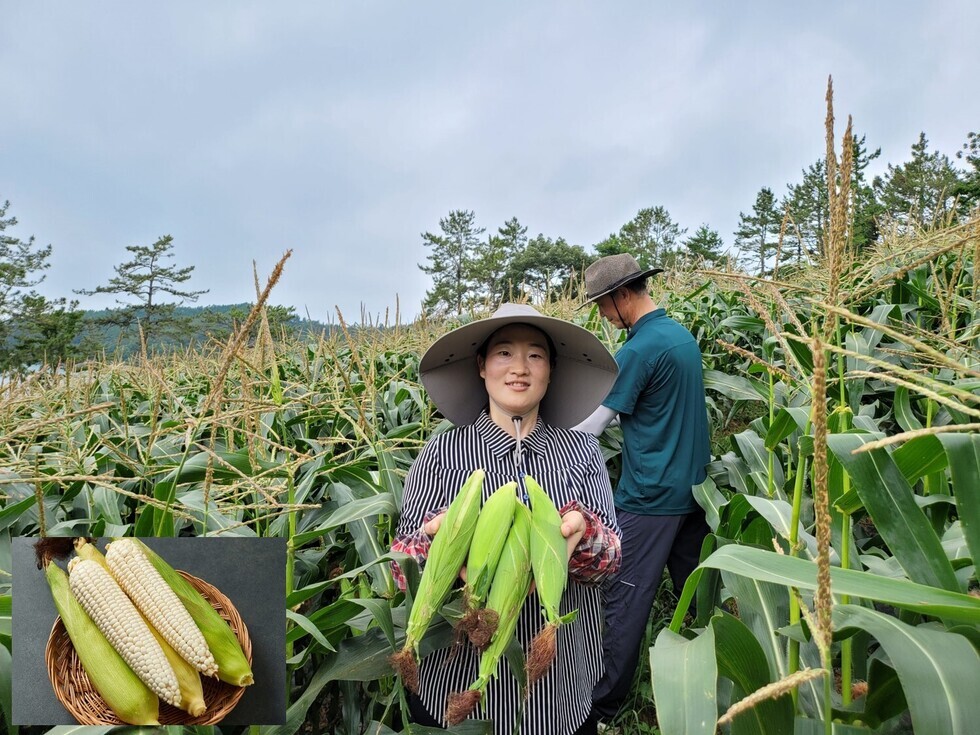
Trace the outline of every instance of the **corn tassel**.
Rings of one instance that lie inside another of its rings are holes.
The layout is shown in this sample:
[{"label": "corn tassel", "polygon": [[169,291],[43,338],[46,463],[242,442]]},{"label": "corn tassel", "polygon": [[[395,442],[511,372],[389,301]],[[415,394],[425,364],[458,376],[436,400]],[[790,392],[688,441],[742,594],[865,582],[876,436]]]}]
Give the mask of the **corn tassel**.
[{"label": "corn tassel", "polygon": [[186,579],[181,576],[163,559],[139,539],[133,538],[132,542],[137,544],[151,564],[160,574],[169,587],[173,590],[203,635],[218,667],[217,676],[220,680],[235,686],[247,686],[253,683],[253,673],[236,634],[229,625],[203,596]]},{"label": "corn tassel", "polygon": [[514,517],[517,502],[515,481],[502,486],[492,493],[481,509],[468,553],[466,568],[466,582],[463,595],[466,612],[459,624],[459,629],[467,634],[471,643],[479,650],[483,650],[488,644],[498,624],[496,612],[485,606],[487,594]]},{"label": "corn tassel", "polygon": [[547,623],[531,642],[526,664],[529,692],[532,685],[548,671],[556,654],[556,636],[558,627],[564,620],[558,611],[567,582],[568,570],[567,543],[561,532],[562,520],[558,510],[549,496],[531,476],[525,476],[525,484],[532,510],[530,545],[531,561],[536,590]]},{"label": "corn tassel", "polygon": [[57,610],[81,663],[93,686],[115,715],[124,723],[135,725],[159,725],[159,698],[131,669],[98,628],[70,591],[68,575],[52,561],[45,565],[45,574]]},{"label": "corn tassel", "polygon": [[463,565],[475,530],[481,502],[485,470],[477,469],[469,476],[449,506],[443,521],[430,546],[428,556],[409,616],[406,628],[406,636],[403,648],[391,657],[390,662],[402,678],[406,687],[413,692],[418,692],[418,658],[420,642],[434,616],[448,595]]},{"label": "corn tassel", "polygon": [[530,534],[531,530],[531,513],[523,504],[517,504],[513,521],[488,594],[487,607],[496,611],[499,617],[499,623],[485,651],[481,654],[477,678],[465,692],[451,694],[447,703],[445,718],[450,726],[456,725],[471,714],[477,703],[483,699],[490,681],[496,674],[500,660],[513,639],[521,611],[529,593],[531,581]]},{"label": "corn tassel", "polygon": [[141,618],[136,608],[108,572],[95,561],[75,557],[68,566],[70,588],[78,601],[112,645],[140,678],[164,701],[174,706],[180,706],[179,686],[174,673],[162,650]]},{"label": "corn tassel", "polygon": [[[181,701],[179,708],[195,717],[199,716],[206,711],[206,705],[203,694],[203,687],[199,672],[192,665],[179,655],[146,618],[140,613],[141,617],[161,647],[176,676],[180,692]],[[83,538],[77,538],[74,543],[76,552],[80,558],[96,561],[108,571],[109,567],[104,555],[94,545],[89,543]]]},{"label": "corn tassel", "polygon": [[166,641],[187,661],[206,676],[215,676],[218,668],[202,633],[174,592],[132,539],[123,538],[110,543],[106,550],[105,559],[113,576],[137,607]]}]

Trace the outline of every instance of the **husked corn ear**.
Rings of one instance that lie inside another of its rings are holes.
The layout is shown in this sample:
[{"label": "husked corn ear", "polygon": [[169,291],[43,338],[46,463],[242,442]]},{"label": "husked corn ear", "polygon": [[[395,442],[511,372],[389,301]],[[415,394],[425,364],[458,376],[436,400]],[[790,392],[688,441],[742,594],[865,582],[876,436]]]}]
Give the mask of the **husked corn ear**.
[{"label": "husked corn ear", "polygon": [[410,690],[417,692],[417,661],[419,644],[433,617],[449,593],[464,563],[475,528],[480,506],[485,470],[477,469],[469,476],[449,506],[439,529],[433,538],[425,565],[407,622],[405,643],[402,649],[392,657],[391,662],[401,676],[403,681]]},{"label": "husked corn ear", "polygon": [[56,608],[81,663],[96,690],[116,716],[124,723],[135,725],[159,725],[159,698],[131,669],[102,633],[72,594],[67,573],[50,561],[45,567],[45,573]]},{"label": "husked corn ear", "polygon": [[481,603],[485,600],[511,525],[513,521],[517,500],[516,492],[517,482],[511,482],[500,487],[491,494],[480,510],[467,558],[466,587],[474,603]]},{"label": "husked corn ear", "polygon": [[[160,646],[174,671],[180,690],[181,701],[179,708],[196,717],[202,714],[206,710],[206,706],[203,695],[203,687],[198,670],[178,654],[174,649],[147,620],[141,612],[141,617]],[[74,544],[78,558],[94,560],[109,572],[109,568],[104,556],[95,545],[91,544],[84,538],[76,538]]]},{"label": "husked corn ear", "polygon": [[558,510],[551,499],[539,484],[530,476],[525,476],[525,485],[532,510],[530,545],[531,560],[536,590],[546,617],[549,622],[555,622],[559,617],[560,601],[565,589],[568,573],[567,543],[561,532],[562,520]]},{"label": "husked corn ear", "polygon": [[520,613],[529,593],[531,577],[530,542],[531,522],[530,511],[523,504],[517,503],[513,523],[510,529],[488,594],[487,606],[499,614],[499,622],[488,646],[481,655],[477,679],[472,683],[467,691],[451,694],[447,703],[445,718],[450,725],[458,724],[470,714],[486,692],[489,682],[496,674],[500,660],[513,639]]},{"label": "husked corn ear", "polygon": [[121,538],[109,544],[105,557],[112,575],[163,638],[176,650],[178,654],[206,676],[216,676],[218,667],[202,633],[175,593],[131,538]]},{"label": "husked corn ear", "polygon": [[138,676],[164,701],[174,706],[180,706],[179,686],[174,673],[162,650],[133,604],[108,572],[94,560],[75,558],[69,565],[69,578],[71,590],[78,601],[115,649]]},{"label": "husked corn ear", "polygon": [[236,686],[249,686],[254,682],[252,670],[235,632],[198,590],[179,574],[160,556],[138,539],[129,539],[141,549],[151,564],[175,593],[202,633],[218,667],[217,675],[220,680]]}]

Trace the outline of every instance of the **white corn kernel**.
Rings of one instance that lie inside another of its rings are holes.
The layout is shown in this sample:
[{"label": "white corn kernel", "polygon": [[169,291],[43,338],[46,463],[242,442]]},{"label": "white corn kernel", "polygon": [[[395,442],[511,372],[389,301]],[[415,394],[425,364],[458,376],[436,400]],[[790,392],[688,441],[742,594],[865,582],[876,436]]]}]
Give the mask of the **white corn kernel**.
[{"label": "white corn kernel", "polygon": [[178,707],[181,700],[179,686],[174,672],[163,652],[131,601],[107,571],[95,561],[75,558],[69,565],[69,582],[73,594],[113,647],[139,677],[164,701]]},{"label": "white corn kernel", "polygon": [[131,539],[122,538],[108,545],[105,556],[112,575],[154,627],[178,654],[206,676],[217,676],[218,667],[202,633],[176,594],[150,562],[136,543]]}]

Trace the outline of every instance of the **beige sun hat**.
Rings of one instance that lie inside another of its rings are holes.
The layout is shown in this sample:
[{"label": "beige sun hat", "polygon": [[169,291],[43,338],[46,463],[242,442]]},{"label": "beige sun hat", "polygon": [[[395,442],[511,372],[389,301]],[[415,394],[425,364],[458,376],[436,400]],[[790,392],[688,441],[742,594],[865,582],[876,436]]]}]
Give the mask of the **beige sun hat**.
[{"label": "beige sun hat", "polygon": [[624,285],[636,280],[663,272],[663,268],[657,268],[642,270],[637,261],[630,254],[623,253],[601,257],[587,267],[584,274],[586,293],[586,305]]},{"label": "beige sun hat", "polygon": [[433,343],[424,354],[420,363],[420,377],[428,395],[442,415],[458,426],[473,423],[488,403],[488,395],[476,361],[477,350],[496,330],[511,324],[526,324],[540,329],[550,337],[555,349],[555,364],[547,391],[539,407],[540,416],[548,424],[564,428],[575,426],[590,415],[600,405],[615,381],[619,369],[613,357],[596,336],[587,330],[567,321],[542,315],[530,305],[503,303],[491,317],[469,323],[446,334]]}]

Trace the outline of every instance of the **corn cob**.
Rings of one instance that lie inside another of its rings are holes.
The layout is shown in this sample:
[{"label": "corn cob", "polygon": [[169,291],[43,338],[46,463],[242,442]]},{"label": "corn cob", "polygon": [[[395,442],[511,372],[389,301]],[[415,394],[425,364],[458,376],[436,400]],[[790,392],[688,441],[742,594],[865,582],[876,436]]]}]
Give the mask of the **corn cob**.
[{"label": "corn cob", "polygon": [[531,643],[526,663],[529,692],[531,686],[546,673],[553,661],[556,651],[556,635],[558,626],[569,617],[562,618],[559,611],[560,602],[566,586],[568,571],[567,543],[561,532],[562,520],[558,510],[549,496],[532,477],[526,475],[524,479],[532,511],[530,546],[531,561],[536,590],[547,623]]},{"label": "corn cob", "polygon": [[466,583],[463,594],[465,613],[457,627],[468,635],[471,643],[480,651],[486,647],[498,623],[496,611],[484,606],[497,565],[513,519],[517,502],[515,481],[500,487],[491,494],[480,511],[468,554],[466,566]]},{"label": "corn cob", "polygon": [[513,639],[520,613],[529,593],[531,581],[530,539],[531,521],[530,511],[522,504],[517,504],[513,521],[488,594],[487,607],[496,611],[499,617],[499,624],[488,645],[481,655],[477,679],[463,692],[451,694],[447,702],[445,718],[450,727],[457,724],[471,714],[477,703],[481,701],[491,680],[496,674],[500,660]]},{"label": "corn cob", "polygon": [[250,686],[254,681],[251,667],[236,635],[230,626],[218,613],[214,608],[186,579],[181,576],[164,560],[140,540],[135,538],[130,540],[139,547],[151,564],[175,593],[203,635],[218,667],[217,676],[220,680],[235,686]]},{"label": "corn cob", "polygon": [[176,677],[162,650],[139,615],[135,607],[108,572],[94,560],[75,558],[69,563],[68,570],[71,590],[81,605],[112,645],[136,674],[164,701],[174,706],[180,706],[180,693]]},{"label": "corn cob", "polygon": [[132,539],[123,538],[110,543],[106,550],[105,559],[114,578],[163,638],[176,650],[178,654],[206,676],[213,676],[217,673],[218,667],[202,633],[174,592]]},{"label": "corn cob", "polygon": [[159,700],[157,695],[136,675],[110,643],[71,593],[68,576],[65,571],[52,562],[45,564],[45,574],[56,608],[83,667],[94,687],[112,711],[122,722],[134,725],[159,725]]},{"label": "corn cob", "polygon": [[435,614],[439,609],[448,595],[464,563],[476,525],[482,494],[485,471],[479,468],[469,476],[449,506],[442,523],[431,544],[423,573],[409,614],[404,647],[390,658],[390,662],[401,677],[406,687],[413,692],[418,692],[418,651],[421,640]]},{"label": "corn cob", "polygon": [[[163,651],[176,676],[180,691],[181,700],[179,708],[196,717],[206,712],[206,705],[203,694],[203,687],[199,672],[191,664],[181,657],[146,618],[141,612],[141,617],[146,624]],[[109,567],[103,554],[92,544],[83,538],[76,538],[74,544],[76,552],[80,558],[94,560],[109,572]]]}]

